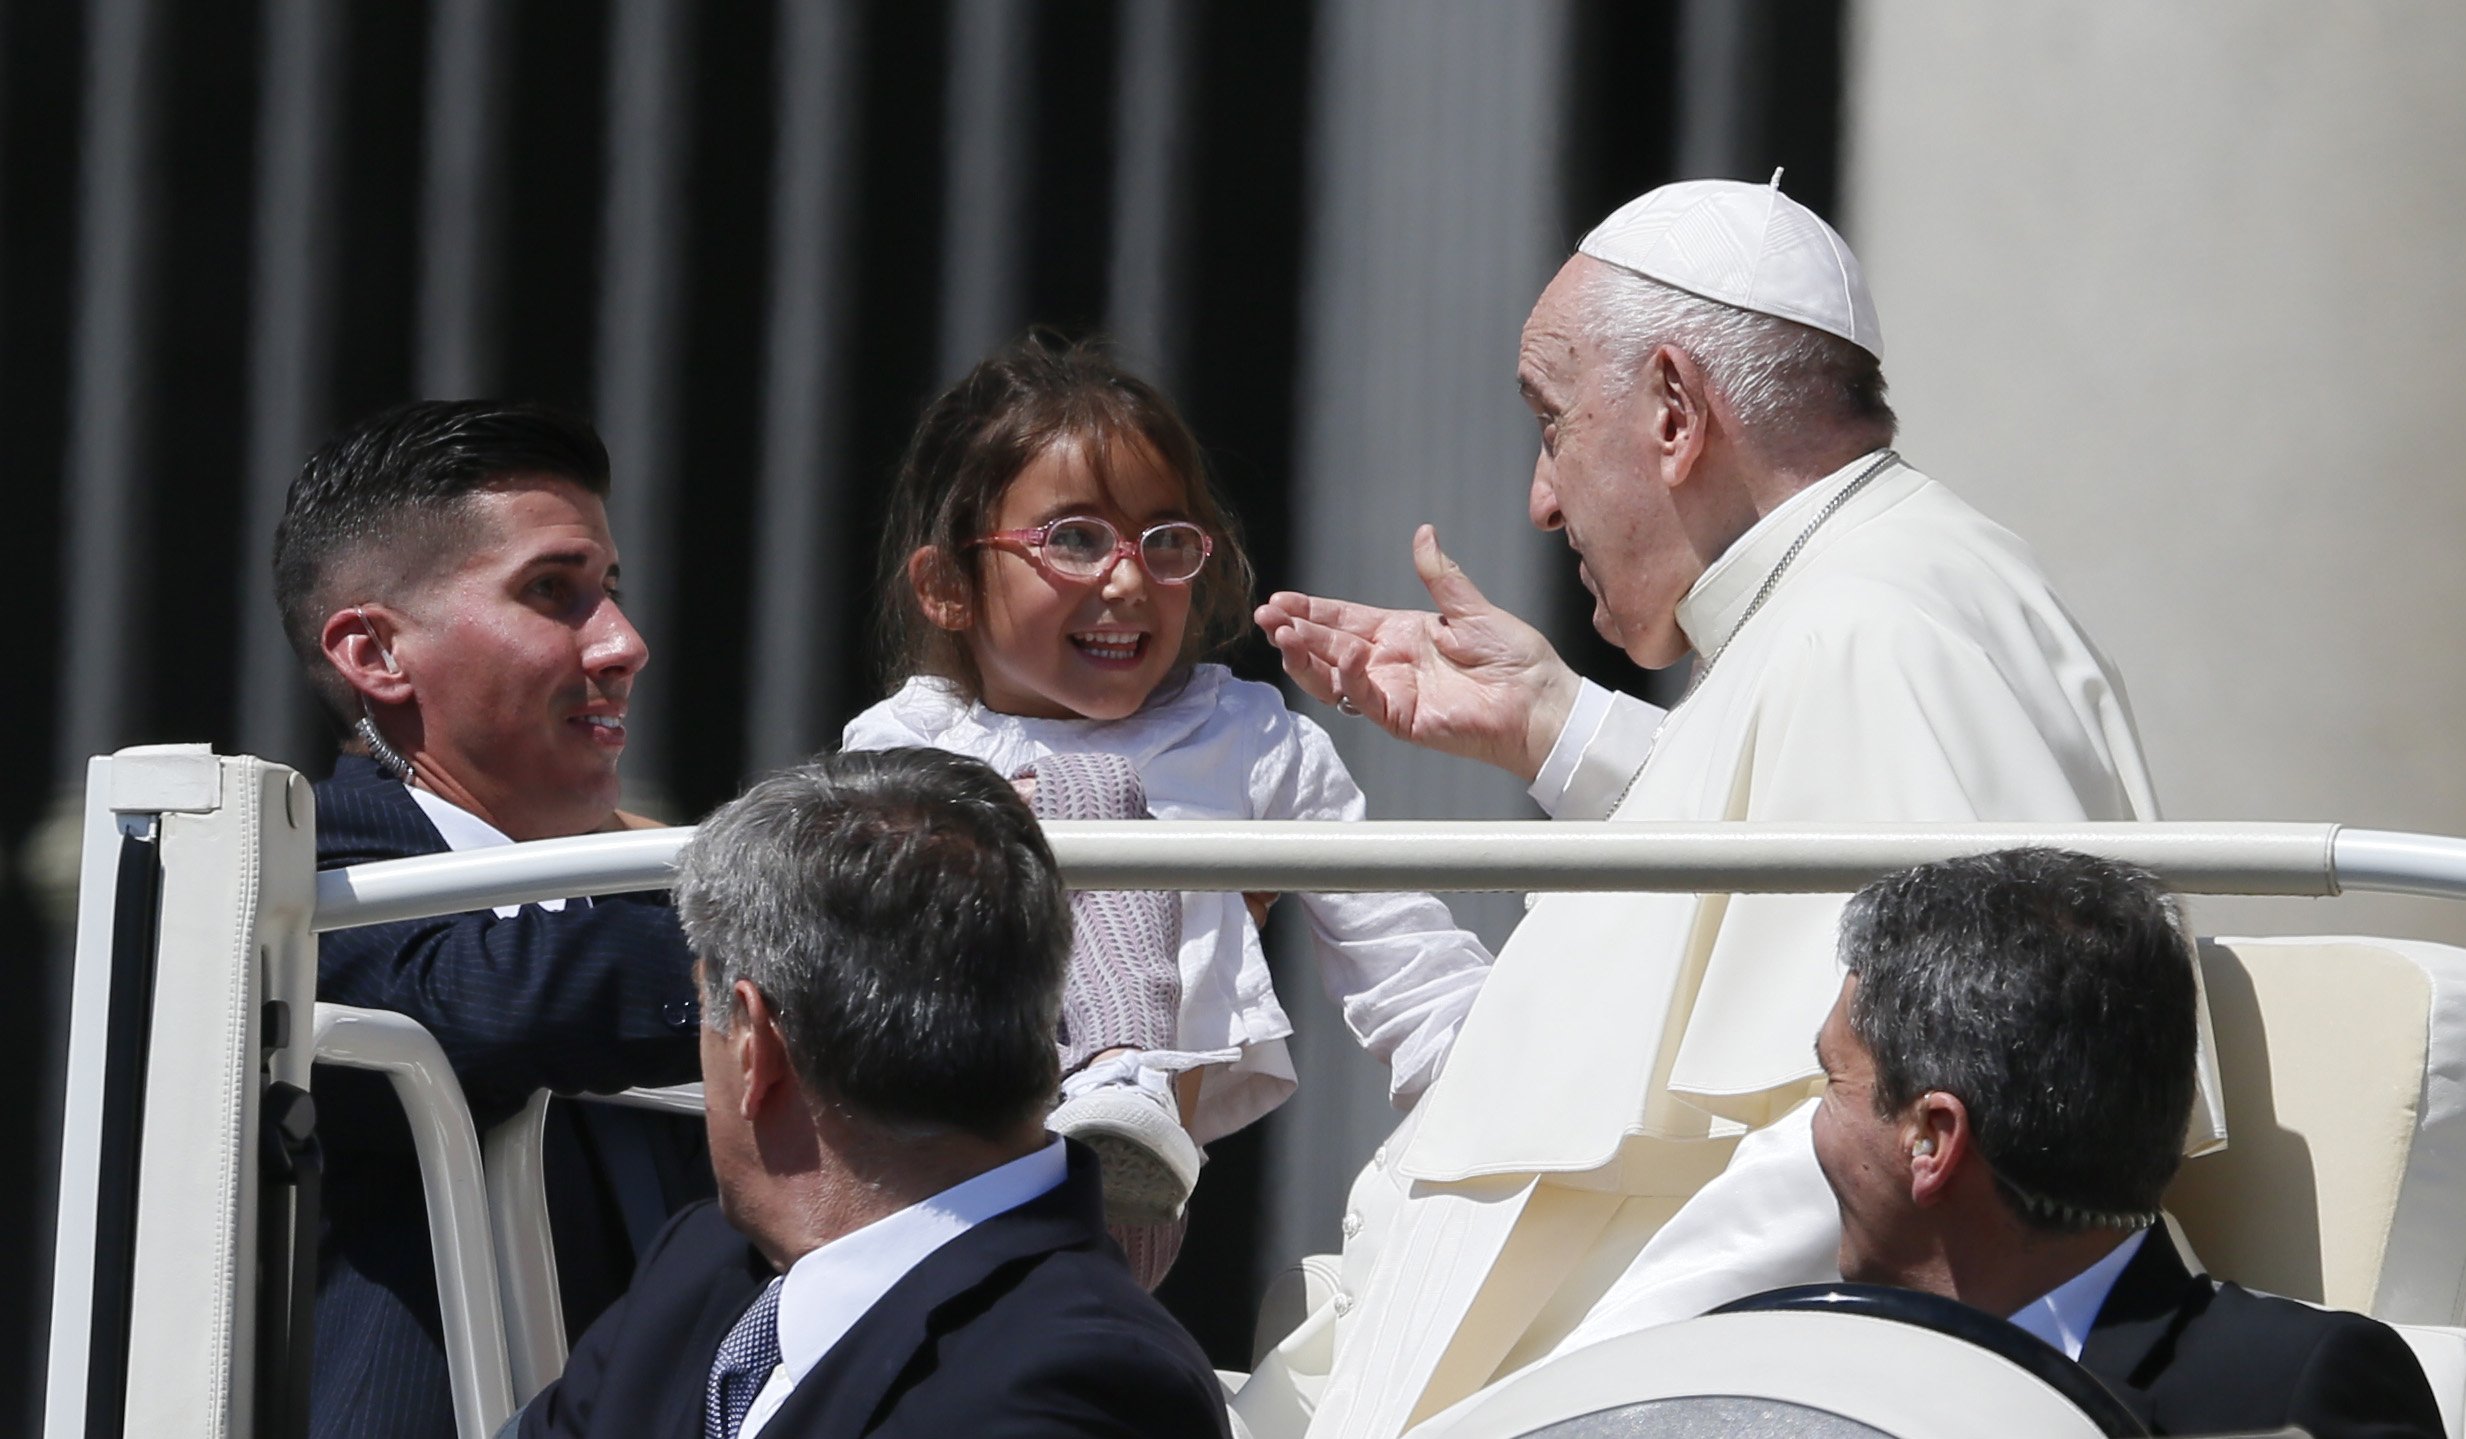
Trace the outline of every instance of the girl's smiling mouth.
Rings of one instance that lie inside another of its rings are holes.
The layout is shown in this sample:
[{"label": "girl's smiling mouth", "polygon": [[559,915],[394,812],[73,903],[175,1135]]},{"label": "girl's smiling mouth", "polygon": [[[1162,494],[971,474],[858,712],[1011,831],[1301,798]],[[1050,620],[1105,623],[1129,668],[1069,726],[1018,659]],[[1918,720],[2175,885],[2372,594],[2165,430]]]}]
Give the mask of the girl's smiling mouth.
[{"label": "girl's smiling mouth", "polygon": [[1085,631],[1069,634],[1069,641],[1080,654],[1099,665],[1128,667],[1136,665],[1144,655],[1151,636],[1142,632],[1116,631]]}]

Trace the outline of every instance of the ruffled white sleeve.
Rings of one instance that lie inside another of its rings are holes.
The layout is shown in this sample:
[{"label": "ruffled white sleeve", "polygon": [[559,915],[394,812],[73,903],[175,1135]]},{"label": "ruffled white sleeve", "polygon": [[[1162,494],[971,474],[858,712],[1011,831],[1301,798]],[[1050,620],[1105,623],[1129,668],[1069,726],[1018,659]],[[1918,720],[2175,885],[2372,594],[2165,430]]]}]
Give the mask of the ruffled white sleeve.
[{"label": "ruffled white sleeve", "polygon": [[[1407,1109],[1438,1075],[1493,957],[1476,937],[1456,924],[1444,903],[1428,893],[1299,894],[1322,984],[1359,1043],[1391,1067],[1391,1099]],[[1279,705],[1251,771],[1255,811],[1265,819],[1364,819],[1365,799],[1322,729]]]}]

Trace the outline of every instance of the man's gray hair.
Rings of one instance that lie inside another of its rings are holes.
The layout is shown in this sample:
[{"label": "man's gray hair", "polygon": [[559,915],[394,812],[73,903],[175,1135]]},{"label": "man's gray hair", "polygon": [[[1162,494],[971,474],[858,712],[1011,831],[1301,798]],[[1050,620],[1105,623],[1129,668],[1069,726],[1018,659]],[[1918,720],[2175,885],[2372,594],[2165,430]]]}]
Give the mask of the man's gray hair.
[{"label": "man's gray hair", "polygon": [[768,776],[705,821],[683,853],[674,897],[689,945],[702,967],[704,1023],[725,1035],[737,1020],[736,982],[749,980],[775,1013],[799,1079],[812,1094],[862,1120],[905,1133],[957,1130],[994,1138],[1049,1107],[1059,1078],[1055,1033],[1072,929],[1065,897],[1041,830],[1014,787],[978,760],[928,748],[830,755]]},{"label": "man's gray hair", "polygon": [[1582,324],[1607,364],[1606,393],[1618,400],[1630,393],[1652,351],[1666,343],[1692,356],[1734,412],[1751,445],[1777,460],[1837,449],[1845,439],[1865,451],[1890,444],[1897,427],[1877,357],[1846,339],[1796,322],[1720,303],[1602,261],[1582,293]]},{"label": "man's gray hair", "polygon": [[2019,849],[1926,865],[1880,878],[1852,897],[1842,923],[1840,958],[1858,982],[1848,1016],[1851,1030],[1874,1058],[1876,1110],[1893,1117],[1926,1092],[1941,1091],[1963,1100],[1976,1142],[2005,1199],[2035,1227],[2061,1231],[2151,1224],[2179,1161],[2196,1090],[2197,960],[2175,899],[2152,873],[2127,865],[2057,849]]}]

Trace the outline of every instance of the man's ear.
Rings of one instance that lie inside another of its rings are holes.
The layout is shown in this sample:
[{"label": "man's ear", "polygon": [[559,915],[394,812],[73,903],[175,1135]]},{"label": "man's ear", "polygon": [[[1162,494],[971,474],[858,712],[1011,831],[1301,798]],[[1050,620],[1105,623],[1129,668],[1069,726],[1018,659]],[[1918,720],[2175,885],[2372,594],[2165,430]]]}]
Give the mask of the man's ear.
[{"label": "man's ear", "polygon": [[1636,398],[1648,432],[1643,438],[1663,483],[1673,489],[1683,485],[1695,472],[1706,443],[1711,414],[1710,386],[1701,365],[1687,352],[1666,343],[1656,347],[1645,360],[1636,387]]},{"label": "man's ear", "polygon": [[732,989],[739,1016],[728,1037],[729,1046],[740,1069],[739,1102],[743,1119],[756,1120],[771,1103],[795,1091],[796,1082],[785,1039],[767,999],[749,980],[738,979]]},{"label": "man's ear", "polygon": [[938,628],[954,633],[968,630],[973,622],[970,588],[950,557],[936,547],[928,545],[913,550],[906,564],[907,576],[923,615]]},{"label": "man's ear", "polygon": [[1900,1130],[1909,1149],[1911,1199],[1918,1207],[1929,1207],[1948,1199],[1956,1180],[1977,1158],[1964,1102],[1956,1096],[1940,1091],[1928,1091],[1914,1100]]},{"label": "man's ear", "polygon": [[404,704],[414,698],[415,686],[394,657],[395,617],[382,606],[350,606],[333,611],[320,629],[320,648],[327,661],[367,703],[390,705]]}]

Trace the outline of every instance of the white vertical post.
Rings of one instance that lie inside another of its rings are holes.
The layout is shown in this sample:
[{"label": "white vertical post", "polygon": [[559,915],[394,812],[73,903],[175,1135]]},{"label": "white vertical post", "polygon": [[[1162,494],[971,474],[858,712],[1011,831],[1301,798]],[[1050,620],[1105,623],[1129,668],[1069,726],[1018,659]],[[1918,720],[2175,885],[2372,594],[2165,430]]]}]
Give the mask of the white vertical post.
[{"label": "white vertical post", "polygon": [[[256,1353],[260,1097],[265,1078],[307,1086],[314,973],[314,796],[296,772],[251,757],[219,758],[197,745],[132,749],[90,763],[54,1276],[45,1432],[52,1439],[86,1434],[96,1420],[132,1436],[250,1434],[258,1381]],[[142,866],[159,897],[120,894],[128,838],[148,839]],[[115,922],[140,916],[158,928],[153,945],[129,949]],[[119,1402],[91,1410],[95,1385],[120,1389]]]},{"label": "white vertical post", "polygon": [[253,237],[248,428],[245,453],[246,520],[240,540],[241,658],[238,735],[245,751],[304,763],[313,744],[297,663],[285,637],[272,594],[269,553],[290,480],[318,437],[327,404],[325,385],[332,335],[327,281],[332,237],[331,176],[339,92],[340,28],[346,14],[321,0],[271,0],[264,23],[264,78],[257,133],[259,180]]},{"label": "white vertical post", "polygon": [[946,83],[945,239],[939,355],[941,380],[952,381],[1012,333],[1027,318],[1021,313],[1023,200],[1029,162],[1027,74],[1032,9],[1022,0],[955,0],[950,19],[951,52]]},{"label": "white vertical post", "polygon": [[1186,187],[1181,183],[1186,146],[1186,116],[1192,77],[1190,61],[1191,10],[1177,0],[1122,0],[1119,13],[1119,40],[1114,119],[1113,233],[1108,276],[1106,327],[1128,361],[1169,390],[1181,361],[1178,257]]},{"label": "white vertical post", "polygon": [[[677,423],[684,246],[684,163],[692,141],[690,15],[680,0],[619,0],[611,12],[602,280],[600,289],[594,410],[611,455],[610,524],[621,553],[628,615],[650,640],[654,662],[666,644],[682,642],[672,625],[677,547],[672,540],[678,472]],[[656,784],[663,773],[673,707],[669,665],[652,664],[633,689],[630,764],[635,778]]]},{"label": "white vertical post", "polygon": [[[71,972],[46,1377],[45,1432],[47,1439],[82,1439],[86,1435],[91,1372],[89,1347],[95,1307],[95,1269],[102,1184],[102,1119],[109,1026],[117,869],[124,836],[123,821],[106,802],[110,759],[97,756],[88,763],[77,909],[75,956]],[[128,816],[129,832],[151,838],[153,816]]]},{"label": "white vertical post", "polygon": [[437,0],[432,11],[425,99],[425,165],[421,194],[416,380],[422,398],[468,398],[488,392],[496,381],[496,357],[486,333],[495,280],[489,249],[499,198],[504,31],[511,8],[491,0]]},{"label": "white vertical post", "polygon": [[831,468],[844,426],[841,344],[848,301],[841,259],[848,231],[857,22],[850,0],[807,0],[781,7],[776,94],[778,129],[773,165],[769,300],[762,374],[762,423],[746,726],[746,764],[760,770],[791,762],[834,740],[827,721],[840,707],[833,689],[851,648],[845,626],[814,622],[827,608],[826,583],[848,565],[869,563],[868,540],[832,523],[845,509],[838,501],[856,482]]},{"label": "white vertical post", "polygon": [[[1567,249],[1559,224],[1556,160],[1567,65],[1567,7],[1558,0],[1502,7],[1465,0],[1357,0],[1320,11],[1315,72],[1298,427],[1295,546],[1299,582],[1313,590],[1381,604],[1428,605],[1409,563],[1410,533],[1425,520],[1492,599],[1530,615],[1547,604],[1549,567],[1567,563],[1561,546],[1531,529],[1524,514],[1536,436],[1512,389],[1520,323]],[[1279,1259],[1332,1245],[1347,1183],[1380,1137],[1394,1126],[1383,1072],[1362,1053],[1310,976],[1287,970],[1279,987],[1300,1031],[1292,1043],[1302,1085],[1276,1135],[1275,1189],[1264,1252]],[[1534,813],[1512,777],[1410,748],[1319,706],[1305,708],[1327,726],[1379,818],[1492,818]],[[1496,944],[1521,911],[1510,896],[1456,896],[1450,902],[1458,920]]]},{"label": "white vertical post", "polygon": [[1768,12],[1761,7],[1720,0],[1683,0],[1679,14],[1675,76],[1678,89],[1677,166],[1679,177],[1759,179],[1759,113],[1763,96],[1763,70],[1759,53]]},{"label": "white vertical post", "polygon": [[78,200],[78,252],[69,379],[67,554],[63,571],[64,679],[54,772],[73,776],[93,749],[128,738],[135,667],[131,652],[132,630],[151,599],[138,471],[147,427],[143,397],[152,375],[142,334],[155,220],[147,180],[152,167],[161,17],[156,0],[97,0],[87,9],[87,55]]}]

